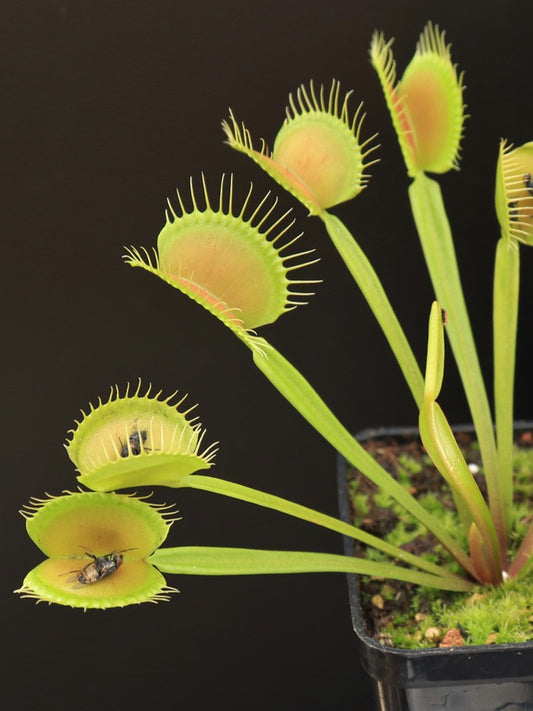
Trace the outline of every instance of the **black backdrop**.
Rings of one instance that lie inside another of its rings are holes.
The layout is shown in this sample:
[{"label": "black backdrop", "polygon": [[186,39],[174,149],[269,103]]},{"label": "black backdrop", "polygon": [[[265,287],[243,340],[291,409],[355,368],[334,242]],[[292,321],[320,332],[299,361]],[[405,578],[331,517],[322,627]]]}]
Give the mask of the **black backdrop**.
[{"label": "black backdrop", "polygon": [[[518,144],[533,138],[531,83],[531,31],[533,15],[530,3],[360,0],[306,3],[292,0],[262,4],[240,0],[190,2],[118,0],[3,0],[0,11],[2,83],[1,140],[2,205],[3,455],[3,638],[10,670],[2,695],[15,698],[13,708],[123,709],[162,705],[196,709],[370,709],[369,685],[360,667],[349,615],[344,575],[314,575],[243,578],[171,578],[182,592],[169,603],[90,613],[21,600],[10,592],[43,557],[26,535],[18,510],[30,497],[74,488],[74,471],[61,445],[80,410],[115,384],[142,379],[169,394],[177,387],[191,395],[211,439],[222,442],[214,473],[336,514],[335,454],[254,369],[248,351],[208,313],[146,273],[123,266],[123,244],[152,245],[162,224],[165,197],[203,171],[214,189],[222,171],[233,171],[242,192],[252,178],[258,196],[274,186],[253,164],[224,145],[220,124],[230,105],[256,136],[273,140],[290,91],[310,79],[329,84],[333,76],[367,106],[366,136],[378,130],[382,146],[369,188],[357,200],[335,210],[353,228],[377,268],[421,362],[424,356],[427,314],[432,297],[407,205],[407,182],[376,76],[368,61],[368,45],[374,28],[396,37],[395,54],[402,70],[427,19],[446,27],[455,60],[465,70],[469,111],[461,172],[442,178],[482,363],[489,380],[491,367],[490,298],[492,262],[498,231],[493,208],[494,167],[500,135]],[[275,188],[283,208],[293,206],[308,245],[322,256],[315,273],[324,280],[311,303],[261,331],[311,379],[326,401],[352,431],[371,425],[415,423],[416,413],[383,338],[317,220],[308,218],[288,195]],[[173,527],[168,544],[245,546],[342,552],[340,537],[272,513],[198,492],[166,490],[155,498],[177,502],[183,519]],[[524,249],[516,415],[531,416],[530,335],[532,256]],[[450,360],[442,401],[451,419],[464,421],[468,416]]]}]

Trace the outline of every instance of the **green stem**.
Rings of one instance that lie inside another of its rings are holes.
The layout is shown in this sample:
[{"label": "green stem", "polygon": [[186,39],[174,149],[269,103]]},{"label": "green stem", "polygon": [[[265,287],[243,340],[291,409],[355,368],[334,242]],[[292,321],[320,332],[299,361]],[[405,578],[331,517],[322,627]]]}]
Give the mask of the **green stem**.
[{"label": "green stem", "polygon": [[408,511],[428,528],[441,542],[466,571],[475,577],[475,572],[468,556],[440,523],[384,469],[373,458],[342,425],[308,382],[294,366],[275,349],[263,339],[259,339],[262,343],[263,354],[257,350],[252,350],[255,364],[280,392],[311,425],[348,461],[384,491],[386,491]]},{"label": "green stem", "polygon": [[501,548],[505,550],[505,523],[498,474],[498,460],[490,409],[464,298],[455,253],[451,231],[445,210],[439,184],[420,172],[414,179],[409,189],[412,210],[425,258],[437,298],[449,315],[447,332],[466,394],[479,443],[487,484],[491,511]]},{"label": "green stem", "polygon": [[493,333],[494,353],[494,390],[499,474],[506,527],[510,531],[513,499],[513,415],[515,362],[519,295],[519,277],[520,257],[519,246],[502,237],[497,244],[494,279]]},{"label": "green stem", "polygon": [[164,573],[198,575],[245,575],[326,572],[352,573],[390,578],[444,590],[471,592],[475,587],[469,581],[458,578],[450,580],[424,573],[377,562],[340,555],[311,552],[258,550],[254,549],[210,547],[178,547],[174,548],[159,548],[147,560]]},{"label": "green stem", "polygon": [[322,220],[334,245],[360,289],[383,331],[400,367],[418,408],[422,406],[424,386],[422,374],[407,339],[377,275],[368,259],[353,236],[338,218],[325,211],[318,215]]},{"label": "green stem", "polygon": [[419,424],[423,443],[431,460],[455,492],[458,499],[464,501],[471,517],[478,529],[484,543],[486,554],[486,561],[490,574],[490,582],[495,585],[501,584],[502,576],[502,564],[498,539],[488,507],[465,461],[454,436],[438,403],[428,398],[421,410]]},{"label": "green stem", "polygon": [[472,545],[470,546],[472,562],[481,576],[494,584],[499,584],[502,579],[502,564],[498,539],[486,502],[465,460],[454,435],[437,401],[443,383],[445,357],[444,334],[442,314],[439,302],[433,302],[429,322],[425,382],[425,400],[419,416],[419,428],[422,441],[432,462],[449,484],[460,515],[464,524],[467,524],[466,535],[470,537],[471,524],[474,520],[484,545],[486,558],[481,569],[474,559]]},{"label": "green stem", "polygon": [[373,547],[403,562],[420,568],[440,577],[455,577],[450,572],[435,564],[407,552],[378,538],[354,526],[335,518],[282,498],[226,480],[209,476],[197,475],[189,475],[183,479],[183,485],[192,488],[219,494],[281,512],[296,518],[304,520],[360,541],[366,545]]}]

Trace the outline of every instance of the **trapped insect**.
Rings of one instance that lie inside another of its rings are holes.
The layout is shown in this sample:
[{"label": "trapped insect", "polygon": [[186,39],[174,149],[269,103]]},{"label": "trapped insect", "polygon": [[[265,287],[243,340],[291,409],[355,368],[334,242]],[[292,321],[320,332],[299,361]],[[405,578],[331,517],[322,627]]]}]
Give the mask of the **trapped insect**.
[{"label": "trapped insect", "polygon": [[124,443],[120,440],[119,440],[121,448],[120,451],[120,456],[124,458],[128,457],[130,453],[134,456],[140,455],[142,451],[151,451],[147,448],[143,446],[147,439],[147,430],[142,430],[134,429],[129,436],[128,441]]},{"label": "trapped insect", "polygon": [[119,551],[113,551],[102,556],[98,556],[87,551],[85,552],[92,560],[81,570],[69,571],[77,573],[76,579],[79,583],[86,584],[93,584],[104,578],[114,574],[122,564],[125,551],[134,550],[130,548]]}]

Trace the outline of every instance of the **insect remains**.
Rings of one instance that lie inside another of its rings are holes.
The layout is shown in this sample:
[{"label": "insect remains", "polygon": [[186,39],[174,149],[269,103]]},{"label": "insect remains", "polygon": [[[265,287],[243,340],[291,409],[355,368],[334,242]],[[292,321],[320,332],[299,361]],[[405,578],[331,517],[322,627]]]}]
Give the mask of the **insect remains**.
[{"label": "insect remains", "polygon": [[136,456],[140,455],[142,451],[151,451],[150,449],[145,447],[144,445],[147,440],[147,431],[145,430],[134,429],[128,437],[128,441],[123,442],[119,438],[120,448],[120,457],[125,458],[130,455]]},{"label": "insect remains", "polygon": [[85,567],[80,570],[68,571],[71,573],[77,573],[76,578],[77,582],[86,585],[95,583],[102,579],[114,574],[123,563],[124,553],[130,550],[135,550],[132,548],[114,551],[102,556],[98,556],[86,550],[86,555],[93,559]]}]

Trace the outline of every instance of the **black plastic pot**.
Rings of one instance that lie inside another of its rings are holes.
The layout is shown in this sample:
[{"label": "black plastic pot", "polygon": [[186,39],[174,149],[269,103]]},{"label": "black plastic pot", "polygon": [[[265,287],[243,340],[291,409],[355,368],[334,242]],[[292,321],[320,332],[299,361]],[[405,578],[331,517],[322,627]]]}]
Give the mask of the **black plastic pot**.
[{"label": "black plastic pot", "polygon": [[[348,574],[349,598],[354,629],[360,641],[361,659],[363,666],[373,681],[377,711],[533,711],[533,642],[529,643],[409,650],[387,647],[368,636],[365,630],[358,588],[359,582],[358,575]],[[347,482],[347,462],[342,458],[338,459],[338,485],[340,512],[343,520],[350,522],[350,509]],[[365,430],[356,437],[361,442],[377,437],[389,436],[400,437],[417,435],[417,430],[411,428]],[[346,555],[354,555],[354,540],[345,537],[344,546]],[[532,429],[533,423],[516,423],[516,430]],[[472,427],[456,427],[456,431],[472,431]]]}]

